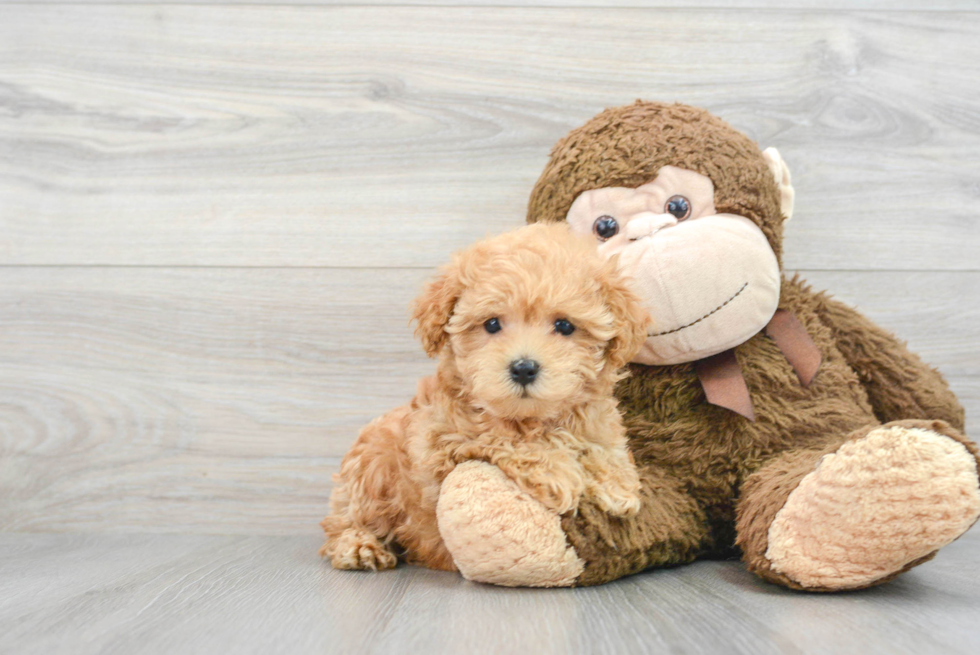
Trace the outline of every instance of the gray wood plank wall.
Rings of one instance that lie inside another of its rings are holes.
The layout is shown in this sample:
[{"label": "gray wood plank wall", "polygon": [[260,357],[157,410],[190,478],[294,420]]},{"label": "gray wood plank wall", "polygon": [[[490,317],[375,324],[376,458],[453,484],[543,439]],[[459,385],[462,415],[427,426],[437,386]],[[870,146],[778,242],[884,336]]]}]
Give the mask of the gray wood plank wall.
[{"label": "gray wood plank wall", "polygon": [[627,7],[635,2],[539,2],[582,7],[492,7],[457,1],[450,7],[320,3],[0,3],[0,530],[308,534],[325,510],[330,476],[361,423],[411,396],[416,378],[431,369],[407,327],[406,306],[426,276],[454,250],[477,238],[521,224],[528,193],[555,140],[599,110],[641,97],[703,105],[782,153],[794,171],[798,212],[788,227],[785,263],[896,332],[946,374],[968,408],[968,428],[980,427],[980,9],[967,1],[658,2],[659,9]]},{"label": "gray wood plank wall", "polygon": [[420,6],[443,7],[478,6],[509,7],[596,7],[661,9],[676,8],[710,9],[714,8],[851,10],[905,10],[928,11],[976,10],[976,0],[528,0],[305,0],[281,0],[275,3],[264,0],[182,0],[178,3],[155,0],[0,0],[0,4],[113,4],[117,5],[134,4],[238,5],[339,6]]}]

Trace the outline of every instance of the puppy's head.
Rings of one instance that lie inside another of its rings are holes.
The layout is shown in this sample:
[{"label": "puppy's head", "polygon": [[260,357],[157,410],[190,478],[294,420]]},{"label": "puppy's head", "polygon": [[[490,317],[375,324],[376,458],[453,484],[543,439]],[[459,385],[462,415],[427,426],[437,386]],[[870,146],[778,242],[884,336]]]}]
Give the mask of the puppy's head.
[{"label": "puppy's head", "polygon": [[600,394],[609,393],[622,368],[644,343],[649,318],[617,270],[615,260],[602,261],[590,240],[570,234],[565,224],[536,224],[482,241],[456,255],[416,301],[413,314],[417,324],[416,332],[429,356],[443,355],[445,362],[456,366],[470,400],[494,415],[508,418],[551,417]]}]

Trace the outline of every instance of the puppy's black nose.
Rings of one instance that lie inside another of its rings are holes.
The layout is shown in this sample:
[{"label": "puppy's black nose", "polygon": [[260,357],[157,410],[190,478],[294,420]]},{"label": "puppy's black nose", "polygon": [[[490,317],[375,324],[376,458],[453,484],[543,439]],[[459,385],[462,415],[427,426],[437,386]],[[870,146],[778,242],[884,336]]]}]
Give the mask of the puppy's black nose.
[{"label": "puppy's black nose", "polygon": [[536,361],[524,358],[512,362],[509,368],[511,377],[513,381],[523,386],[526,386],[534,381],[540,369],[540,365]]}]

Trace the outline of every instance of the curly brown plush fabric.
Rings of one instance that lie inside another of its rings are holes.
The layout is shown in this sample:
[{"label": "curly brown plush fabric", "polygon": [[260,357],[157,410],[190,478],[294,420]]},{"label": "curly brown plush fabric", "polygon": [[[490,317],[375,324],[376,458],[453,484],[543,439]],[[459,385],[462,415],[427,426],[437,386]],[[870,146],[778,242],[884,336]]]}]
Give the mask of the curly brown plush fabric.
[{"label": "curly brown plush fabric", "polygon": [[[875,585],[929,558],[943,542],[938,536],[929,551],[876,578],[853,584],[842,572],[841,585],[800,582],[816,564],[788,556],[779,561],[791,574],[777,571],[768,557],[770,532],[777,516],[801,481],[817,469],[822,458],[888,422],[884,439],[905,439],[912,450],[925,442],[896,421],[918,418],[924,431],[952,440],[949,458],[975,466],[978,451],[962,434],[965,413],[939,373],[910,352],[903,343],[852,309],[810,289],[801,279],[783,279],[779,306],[797,316],[824,358],[814,382],[805,388],[773,340],[761,332],[734,350],[756,409],[755,422],[707,402],[693,363],[664,366],[631,365],[631,375],[616,389],[644,486],[641,514],[631,519],[615,519],[588,505],[562,521],[566,537],[586,566],[576,584],[598,584],[651,567],[681,564],[700,557],[730,555],[739,546],[750,569],[771,581],[797,588],[824,590]],[[636,101],[633,105],[606,110],[559,141],[530,198],[527,221],[563,221],[575,198],[584,191],[613,186],[636,187],[651,181],[662,166],[671,165],[699,172],[713,180],[717,212],[743,215],[762,229],[778,258],[782,250],[782,222],[777,185],[757,144],[708,112],[688,106]],[[937,516],[955,515],[965,530],[976,507],[970,495],[977,484],[961,478],[956,492],[965,505],[955,505],[938,478],[945,474],[948,462],[938,462],[923,474],[937,476],[934,511]],[[867,479],[894,474],[874,469]],[[803,528],[787,522],[786,535]],[[870,471],[873,463],[860,461],[858,465]],[[858,487],[840,493],[862,493]],[[784,552],[793,545],[777,544]]]},{"label": "curly brown plush fabric", "polygon": [[527,221],[563,221],[574,199],[583,191],[612,186],[636,187],[653,180],[661,166],[671,165],[689,169],[706,176],[714,182],[716,191],[715,205],[718,212],[737,214],[753,220],[765,233],[777,256],[781,257],[782,219],[779,213],[779,195],[774,178],[755,143],[720,119],[701,109],[683,105],[636,101],[633,105],[606,110],[581,127],[574,129],[553,148],[550,160],[534,188],[529,201]]}]

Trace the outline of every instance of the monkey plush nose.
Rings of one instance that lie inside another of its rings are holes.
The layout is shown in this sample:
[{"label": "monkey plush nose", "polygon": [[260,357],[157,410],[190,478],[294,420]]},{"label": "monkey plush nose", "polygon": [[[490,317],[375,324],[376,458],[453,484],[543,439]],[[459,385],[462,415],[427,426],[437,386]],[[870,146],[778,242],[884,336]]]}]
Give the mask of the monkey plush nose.
[{"label": "monkey plush nose", "polygon": [[536,361],[524,358],[511,362],[509,369],[512,380],[522,386],[526,386],[532,383],[535,379],[540,369],[540,365]]},{"label": "monkey plush nose", "polygon": [[677,224],[677,219],[673,216],[669,214],[655,214],[651,212],[641,212],[631,218],[626,227],[626,232],[627,238],[631,241],[635,241],[654,234],[663,228],[672,226]]}]

